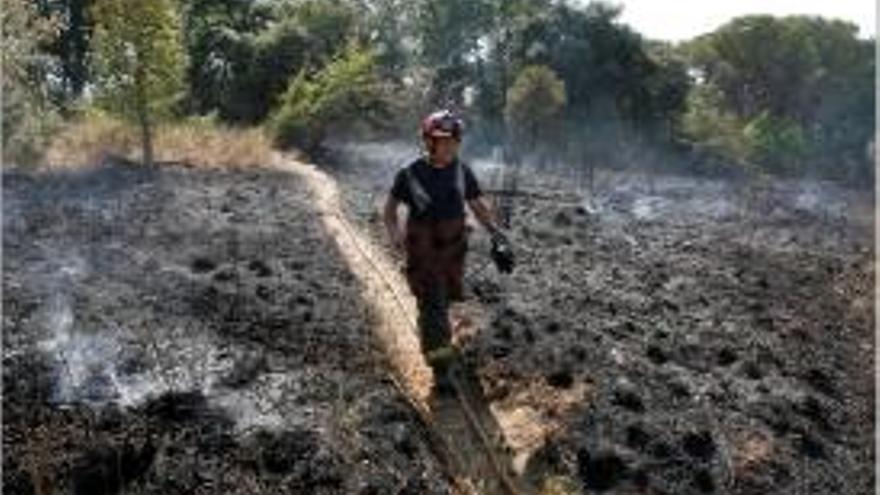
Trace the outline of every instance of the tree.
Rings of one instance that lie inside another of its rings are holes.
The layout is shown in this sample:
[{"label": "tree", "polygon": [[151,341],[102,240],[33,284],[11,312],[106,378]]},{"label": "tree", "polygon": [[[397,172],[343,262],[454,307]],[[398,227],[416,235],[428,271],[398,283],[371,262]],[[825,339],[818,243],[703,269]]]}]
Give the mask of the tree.
[{"label": "tree", "polygon": [[407,71],[413,64],[413,51],[409,46],[413,38],[412,26],[410,21],[413,16],[412,2],[408,0],[373,0],[368,4],[369,8],[363,21],[366,38],[374,49],[381,74],[384,78],[402,81]]},{"label": "tree", "polygon": [[89,80],[89,38],[93,27],[89,12],[93,0],[38,0],[31,2],[36,5],[42,16],[51,22],[57,22],[57,35],[41,43],[43,53],[51,57],[53,61],[51,71],[54,76],[49,79],[51,96],[58,105],[66,107],[80,96]]},{"label": "tree", "polygon": [[507,94],[505,113],[508,128],[514,140],[521,148],[516,155],[520,155],[522,151],[535,149],[539,143],[548,141],[559,126],[559,118],[566,102],[566,91],[564,82],[548,67],[534,65],[522,69]]},{"label": "tree", "polygon": [[492,0],[490,4],[492,9],[492,23],[482,42],[485,49],[483,55],[476,60],[474,113],[484,135],[484,139],[488,144],[499,145],[505,141],[504,112],[506,105],[507,91],[512,84],[519,64],[515,62],[512,44],[521,29],[537,16],[544,15],[550,8],[550,0]]},{"label": "tree", "polygon": [[[682,111],[689,83],[684,64],[650,53],[646,44],[638,34],[617,22],[621,9],[597,1],[582,9],[561,1],[550,5],[519,21],[510,34],[508,53],[508,69],[516,73],[526,65],[543,65],[552,69],[565,83],[567,99],[565,119],[580,125],[569,127],[571,141],[593,143],[592,136],[585,134],[592,128],[602,128],[609,137],[624,138],[624,131],[632,135],[665,136],[661,124],[668,124]],[[585,146],[583,160],[600,153],[599,146]],[[610,144],[607,140],[597,144],[604,147]]]},{"label": "tree", "polygon": [[708,83],[695,86],[688,96],[687,109],[681,120],[681,133],[691,145],[694,157],[699,158],[701,167],[691,172],[712,174],[743,171],[747,167],[748,153],[748,146],[742,131],[745,124],[737,115],[723,106],[722,101],[723,97],[718,89]]},{"label": "tree", "polygon": [[51,68],[49,56],[40,50],[40,45],[53,43],[58,31],[57,19],[42,17],[30,0],[6,0],[0,12],[2,23],[2,47],[3,59],[2,82],[2,156],[4,164],[14,163],[21,165],[37,163],[59,119],[57,109],[51,100],[48,81]]},{"label": "tree", "polygon": [[95,24],[95,31],[92,39],[98,101],[101,105],[118,114],[137,123],[141,131],[144,164],[153,165],[153,128],[158,120],[168,115],[183,88],[184,76],[184,56],[178,14],[172,0],[157,0],[133,2],[122,0],[96,0],[92,13]]},{"label": "tree", "polygon": [[798,123],[790,119],[775,117],[766,110],[746,125],[742,132],[749,146],[749,158],[754,162],[761,164],[766,171],[780,175],[798,172],[808,151],[808,147],[803,130]]},{"label": "tree", "polygon": [[250,124],[260,123],[270,113],[292,77],[304,69],[313,70],[323,67],[345,48],[349,40],[358,37],[360,28],[358,11],[354,3],[344,0],[320,1],[316,0],[267,2],[256,0],[188,0],[184,10],[186,45],[190,60],[188,102],[191,111],[202,114],[216,111],[220,118],[227,121]]},{"label": "tree", "polygon": [[[265,4],[251,0],[184,0],[182,11],[184,42],[188,58],[186,107],[189,112],[199,114],[217,113],[220,118],[229,121],[253,121],[264,115],[270,105],[269,101],[262,101],[271,97],[268,91],[251,81],[257,56],[257,35],[265,31],[274,18],[272,10]],[[302,62],[299,56],[291,65],[299,67]],[[281,76],[283,81],[290,73]]]},{"label": "tree", "polygon": [[291,14],[305,31],[310,44],[308,48],[308,53],[314,66],[323,66],[334,58],[340,51],[344,49],[349,40],[356,38],[358,33],[357,13],[352,5],[344,0],[307,0],[296,5]]},{"label": "tree", "polygon": [[821,100],[828,82],[852,72],[853,67],[866,62],[861,58],[856,26],[846,22],[806,16],[773,17],[768,15],[738,17],[711,33],[691,42],[692,63],[705,74],[707,80],[714,83],[722,92],[726,101],[740,116],[753,117],[766,110],[776,115],[796,119],[803,123],[812,118],[817,102]]},{"label": "tree", "polygon": [[428,98],[433,105],[452,106],[461,106],[464,102],[464,91],[474,80],[474,68],[481,35],[491,26],[493,12],[489,0],[419,0],[416,7],[415,22],[418,44],[418,54],[421,62],[431,75],[431,93]]},{"label": "tree", "polygon": [[[747,16],[732,20],[715,31],[685,44],[682,48],[694,70],[701,75],[702,84],[710,84],[719,91],[720,113],[733,113],[742,123],[747,142],[757,147],[749,150],[749,156],[772,172],[790,171],[797,155],[798,168],[828,177],[844,178],[863,184],[873,177],[873,166],[865,150],[874,133],[874,41],[857,39],[857,26],[846,22],[806,16],[773,17],[769,16]],[[811,144],[809,152],[799,150],[801,141]],[[779,150],[769,150],[767,146],[781,146]]]},{"label": "tree", "polygon": [[284,146],[300,146],[308,151],[314,151],[320,146],[331,128],[339,130],[350,130],[358,123],[363,122],[378,125],[389,118],[386,89],[377,74],[375,55],[367,49],[360,48],[353,44],[326,67],[310,75],[304,70],[292,79],[287,90],[282,96],[278,110],[270,119],[269,124],[277,144]]}]

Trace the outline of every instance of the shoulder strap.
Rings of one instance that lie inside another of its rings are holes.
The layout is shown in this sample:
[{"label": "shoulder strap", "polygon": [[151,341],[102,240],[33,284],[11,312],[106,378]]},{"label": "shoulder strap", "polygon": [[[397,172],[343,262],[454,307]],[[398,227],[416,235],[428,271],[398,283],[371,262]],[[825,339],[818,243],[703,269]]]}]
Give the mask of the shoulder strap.
[{"label": "shoulder strap", "polygon": [[465,201],[465,169],[464,171],[465,164],[459,160],[456,165],[456,187],[461,197],[462,201]]},{"label": "shoulder strap", "polygon": [[412,169],[415,164],[411,164],[404,169],[411,194],[416,209],[421,212],[428,208],[428,207],[431,202],[431,198],[418,180]]}]

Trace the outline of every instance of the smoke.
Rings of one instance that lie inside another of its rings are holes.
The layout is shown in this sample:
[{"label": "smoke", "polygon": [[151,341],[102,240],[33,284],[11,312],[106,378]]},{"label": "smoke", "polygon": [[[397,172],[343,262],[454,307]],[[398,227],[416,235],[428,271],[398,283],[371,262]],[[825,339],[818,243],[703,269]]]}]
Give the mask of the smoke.
[{"label": "smoke", "polygon": [[55,380],[52,401],[60,403],[84,402],[95,405],[111,402],[116,402],[126,406],[136,404],[152,391],[151,381],[147,377],[135,375],[126,376],[118,369],[122,347],[118,339],[118,333],[105,329],[90,332],[78,327],[73,307],[74,289],[88,273],[89,267],[83,258],[75,255],[61,257],[54,253],[47,271],[43,275],[49,294],[45,317],[47,338],[38,344],[38,348],[49,356],[54,363]]},{"label": "smoke", "polygon": [[58,404],[82,403],[97,408],[112,404],[124,407],[135,407],[165,393],[199,391],[214,405],[224,410],[240,429],[255,427],[282,428],[294,421],[303,421],[303,414],[293,414],[278,404],[295,403],[288,398],[292,387],[303,379],[291,373],[264,374],[250,387],[239,389],[226,388],[223,383],[241,357],[241,351],[225,349],[203,332],[192,332],[185,328],[149,328],[144,332],[136,332],[111,321],[85,322],[78,318],[75,302],[78,288],[83,284],[90,271],[90,264],[83,257],[76,255],[59,255],[58,250],[50,249],[49,261],[37,265],[35,280],[41,281],[48,296],[42,312],[46,337],[37,343],[37,349],[48,357],[53,367],[53,391],[49,401]]},{"label": "smoke", "polygon": [[[615,164],[596,163],[592,173],[579,161],[574,159],[567,161],[563,153],[543,157],[536,153],[520,157],[518,166],[505,159],[502,146],[475,145],[469,148],[478,154],[470,155],[463,151],[463,158],[472,168],[485,189],[502,190],[510,186],[504,179],[505,174],[517,174],[516,188],[523,192],[537,192],[552,196],[572,193],[580,197],[580,206],[597,219],[608,222],[653,221],[684,223],[739,221],[755,212],[748,211],[756,207],[749,197],[759,190],[777,217],[808,216],[820,221],[846,219],[851,192],[833,183],[807,179],[776,179],[758,187],[743,178],[714,178],[690,174],[687,167],[675,155],[641,142],[623,149]],[[371,182],[378,191],[390,187],[394,173],[422,153],[416,144],[401,141],[381,142],[365,142],[350,141],[334,145],[340,152],[343,165]]]}]

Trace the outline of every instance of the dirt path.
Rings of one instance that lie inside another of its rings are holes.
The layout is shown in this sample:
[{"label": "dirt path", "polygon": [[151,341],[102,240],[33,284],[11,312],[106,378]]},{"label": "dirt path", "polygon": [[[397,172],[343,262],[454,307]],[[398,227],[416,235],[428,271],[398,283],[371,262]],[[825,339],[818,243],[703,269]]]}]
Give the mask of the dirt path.
[{"label": "dirt path", "polygon": [[430,392],[432,380],[431,373],[421,356],[418,339],[414,331],[415,302],[413,296],[400,288],[405,287],[403,278],[390,260],[375,248],[368,238],[351,225],[343,216],[338,189],[333,179],[313,166],[281,157],[278,162],[280,167],[300,175],[312,190],[316,202],[315,207],[322,215],[322,223],[335,242],[355,276],[362,282],[365,291],[363,295],[374,311],[376,333],[394,369],[410,397],[424,405]]},{"label": "dirt path", "polygon": [[432,380],[431,373],[421,354],[415,326],[415,301],[405,288],[405,282],[391,260],[375,246],[369,238],[343,216],[337,185],[333,179],[312,165],[281,157],[278,161],[280,167],[304,177],[314,195],[317,209],[322,215],[323,224],[336,243],[351,270],[364,286],[364,296],[373,309],[376,319],[375,330],[399,382],[421,413],[429,418],[430,427],[451,474],[463,493],[498,494],[519,494],[528,492],[514,478],[509,457],[500,441],[500,428],[490,413],[474,373],[459,374],[461,386],[459,397],[444,400],[430,397]]}]

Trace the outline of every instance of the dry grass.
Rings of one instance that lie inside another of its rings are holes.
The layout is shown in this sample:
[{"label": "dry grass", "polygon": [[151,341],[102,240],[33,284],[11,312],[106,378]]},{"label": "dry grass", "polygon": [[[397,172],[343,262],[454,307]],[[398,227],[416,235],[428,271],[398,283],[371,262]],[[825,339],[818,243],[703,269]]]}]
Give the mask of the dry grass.
[{"label": "dry grass", "polygon": [[[157,129],[154,141],[155,160],[160,163],[176,163],[203,168],[242,168],[268,166],[272,158],[271,141],[260,128],[237,129],[218,125],[207,119],[192,119],[182,122],[162,126]],[[51,142],[44,159],[44,166],[52,169],[85,167],[101,163],[107,155],[115,155],[141,162],[141,147],[138,130],[133,126],[99,112],[87,112],[82,116],[67,123]]]},{"label": "dry grass", "polygon": [[161,129],[154,144],[158,161],[180,161],[197,167],[214,168],[239,168],[268,166],[272,158],[271,142],[261,129],[256,128],[244,129],[237,129],[205,125],[179,125]]},{"label": "dry grass", "polygon": [[136,134],[132,128],[117,120],[99,113],[90,113],[67,123],[56,135],[51,141],[43,159],[44,166],[55,169],[60,168],[77,168],[100,163],[105,155],[109,154],[130,157],[138,145]]},{"label": "dry grass", "polygon": [[578,483],[571,479],[559,476],[555,476],[544,480],[539,492],[540,495],[580,495],[583,493],[578,486]]}]

